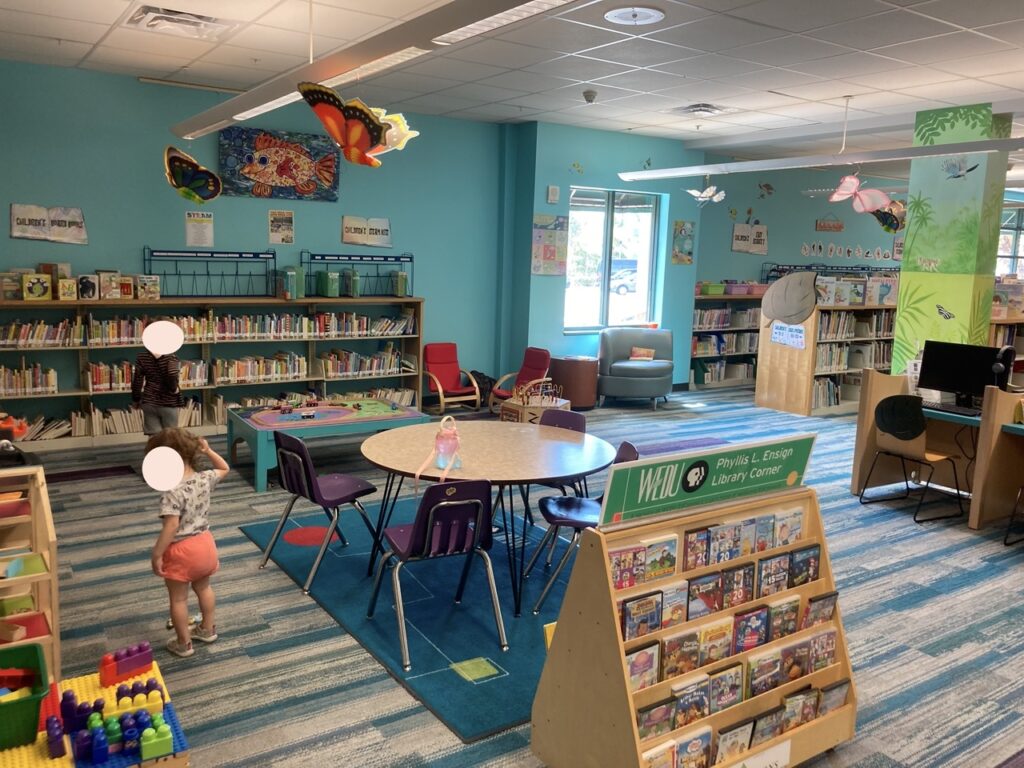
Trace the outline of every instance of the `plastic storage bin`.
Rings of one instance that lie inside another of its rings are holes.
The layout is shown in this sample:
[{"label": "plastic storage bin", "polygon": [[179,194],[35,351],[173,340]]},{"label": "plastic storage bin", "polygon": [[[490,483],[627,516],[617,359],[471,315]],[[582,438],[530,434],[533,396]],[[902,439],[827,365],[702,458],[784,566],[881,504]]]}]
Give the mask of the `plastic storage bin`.
[{"label": "plastic storage bin", "polygon": [[728,295],[747,295],[749,291],[749,284],[727,284],[725,288],[725,293]]},{"label": "plastic storage bin", "polygon": [[47,696],[49,689],[48,679],[42,645],[36,643],[9,648],[0,648],[0,668],[32,669],[36,671],[36,679],[30,696],[6,702],[0,703],[0,750],[30,744],[37,739],[41,702]]},{"label": "plastic storage bin", "polygon": [[701,287],[702,295],[724,295],[725,291],[725,284],[721,283],[704,283]]},{"label": "plastic storage bin", "polygon": [[768,285],[759,283],[757,284],[750,284],[748,287],[749,291],[749,295],[756,296],[762,296],[767,291]]}]

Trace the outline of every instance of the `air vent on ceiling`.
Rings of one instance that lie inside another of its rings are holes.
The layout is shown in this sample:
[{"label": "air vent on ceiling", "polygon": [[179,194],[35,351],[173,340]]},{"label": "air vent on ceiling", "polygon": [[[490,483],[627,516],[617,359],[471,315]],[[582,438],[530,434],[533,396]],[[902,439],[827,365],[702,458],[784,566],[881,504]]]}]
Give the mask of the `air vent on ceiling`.
[{"label": "air vent on ceiling", "polygon": [[694,103],[671,110],[672,112],[702,117],[708,117],[733,111],[728,108],[708,103]]},{"label": "air vent on ceiling", "polygon": [[604,14],[604,18],[610,23],[627,26],[639,26],[657,23],[665,18],[665,13],[655,8],[639,7],[627,7],[611,10]]},{"label": "air vent on ceiling", "polygon": [[236,22],[169,9],[143,5],[135,9],[125,21],[124,26],[135,29],[174,35],[193,39],[210,40],[217,39],[237,26]]}]

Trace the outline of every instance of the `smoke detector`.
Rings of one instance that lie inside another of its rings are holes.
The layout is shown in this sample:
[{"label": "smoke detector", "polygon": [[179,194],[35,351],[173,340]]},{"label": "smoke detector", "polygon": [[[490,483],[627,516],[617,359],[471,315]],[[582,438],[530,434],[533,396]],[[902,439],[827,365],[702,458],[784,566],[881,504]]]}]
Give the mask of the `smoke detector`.
[{"label": "smoke detector", "polygon": [[638,26],[654,24],[664,19],[666,14],[655,8],[636,6],[638,7],[625,7],[612,10],[604,14],[605,20],[614,24],[626,26]]},{"label": "smoke detector", "polygon": [[132,12],[124,23],[126,27],[139,30],[173,35],[192,39],[215,40],[237,27],[237,22],[170,9],[141,5]]},{"label": "smoke detector", "polygon": [[731,111],[724,107],[708,103],[695,103],[676,108],[670,111],[677,113],[701,117],[708,117],[725,113]]}]

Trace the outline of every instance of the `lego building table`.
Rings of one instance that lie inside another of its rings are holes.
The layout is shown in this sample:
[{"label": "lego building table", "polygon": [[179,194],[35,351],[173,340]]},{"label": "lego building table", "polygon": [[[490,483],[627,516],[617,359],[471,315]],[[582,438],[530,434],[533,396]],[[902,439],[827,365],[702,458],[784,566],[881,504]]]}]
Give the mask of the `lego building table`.
[{"label": "lego building table", "polygon": [[236,443],[244,440],[252,451],[254,466],[253,486],[258,493],[267,489],[267,472],[277,465],[273,432],[279,430],[303,439],[318,437],[373,432],[422,423],[429,420],[428,416],[410,407],[392,404],[386,401],[370,399],[355,399],[339,404],[325,404],[307,408],[296,406],[288,412],[277,408],[262,407],[245,409],[228,409],[227,442],[232,463],[236,463]]}]

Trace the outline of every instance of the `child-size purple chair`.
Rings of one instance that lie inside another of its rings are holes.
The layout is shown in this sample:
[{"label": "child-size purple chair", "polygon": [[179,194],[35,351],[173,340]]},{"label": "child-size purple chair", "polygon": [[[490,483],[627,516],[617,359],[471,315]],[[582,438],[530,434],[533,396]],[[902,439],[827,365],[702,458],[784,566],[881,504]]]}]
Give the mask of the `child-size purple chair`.
[{"label": "child-size purple chair", "polygon": [[304,443],[301,439],[276,430],[274,435],[277,452],[279,476],[282,487],[294,495],[288,503],[268,544],[259,567],[263,569],[298,498],[304,498],[323,508],[330,521],[313,565],[303,587],[303,593],[308,594],[319,567],[336,530],[343,546],[349,545],[339,525],[340,507],[349,504],[358,511],[371,534],[372,540],[377,540],[373,524],[358,499],[376,491],[375,486],[357,477],[338,473],[318,475]]},{"label": "child-size purple chair", "polygon": [[379,563],[367,613],[368,619],[373,617],[385,567],[394,559],[395,563],[391,576],[395,600],[403,667],[408,672],[411,668],[400,580],[401,569],[407,563],[459,555],[466,557],[455,599],[456,605],[461,602],[473,554],[479,555],[484,562],[501,649],[505,652],[508,646],[491,563],[486,551],[492,544],[491,521],[491,484],[487,479],[441,483],[426,488],[413,523],[388,527],[382,533],[388,550]]}]

